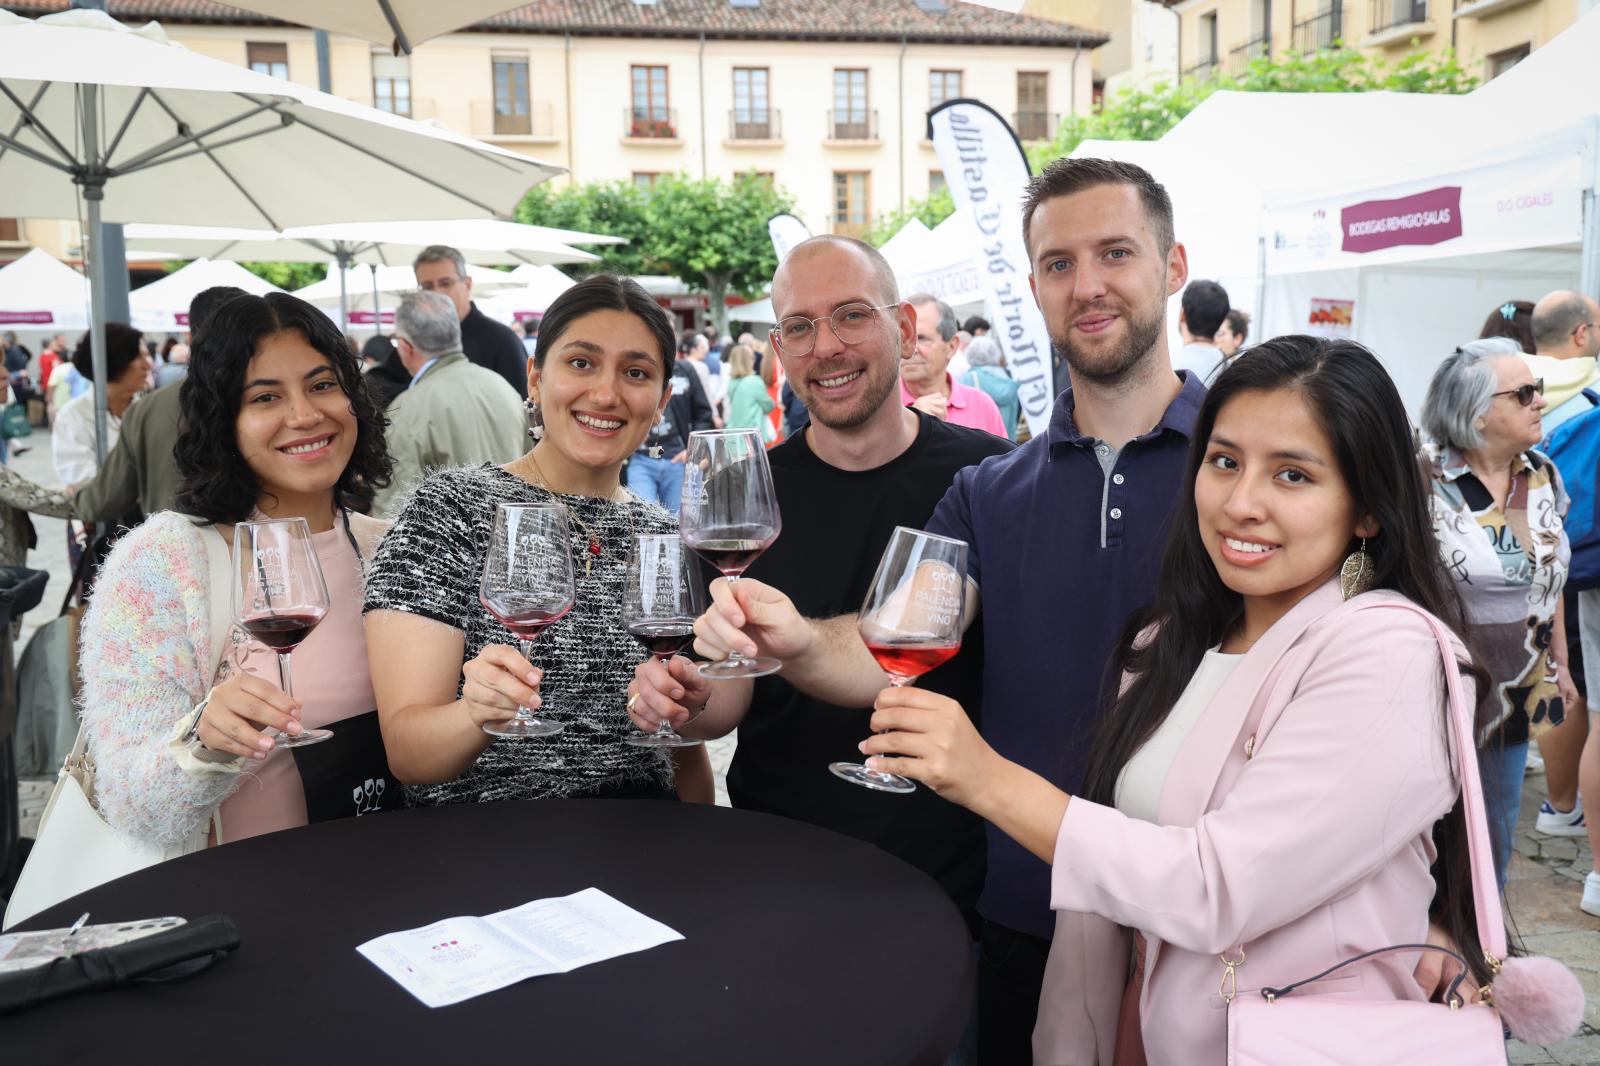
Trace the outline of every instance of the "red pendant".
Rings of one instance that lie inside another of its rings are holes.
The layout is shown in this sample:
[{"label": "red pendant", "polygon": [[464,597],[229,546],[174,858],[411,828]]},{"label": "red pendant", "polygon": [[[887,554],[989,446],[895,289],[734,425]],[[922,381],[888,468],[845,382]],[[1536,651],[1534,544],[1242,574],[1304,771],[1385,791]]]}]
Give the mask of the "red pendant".
[{"label": "red pendant", "polygon": [[596,540],[591,538],[588,543],[588,550],[591,555],[595,557],[599,557],[602,549],[600,543]]}]

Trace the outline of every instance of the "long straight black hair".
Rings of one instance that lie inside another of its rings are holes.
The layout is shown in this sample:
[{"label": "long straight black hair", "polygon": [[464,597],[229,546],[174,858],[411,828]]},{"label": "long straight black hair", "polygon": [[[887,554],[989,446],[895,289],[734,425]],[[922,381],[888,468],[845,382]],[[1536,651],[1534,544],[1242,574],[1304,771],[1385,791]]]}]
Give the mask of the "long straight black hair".
[{"label": "long straight black hair", "polygon": [[[1427,486],[1415,455],[1411,428],[1402,402],[1388,373],[1367,349],[1353,342],[1294,335],[1274,338],[1246,350],[1219,375],[1202,404],[1153,606],[1131,618],[1118,644],[1115,675],[1130,679],[1120,694],[1108,683],[1107,706],[1087,759],[1083,794],[1094,802],[1113,803],[1117,779],[1134,753],[1149,740],[1171,711],[1210,647],[1216,647],[1243,615],[1243,598],[1223,583],[1206,549],[1198,524],[1193,488],[1219,413],[1230,401],[1247,392],[1298,391],[1332,447],[1358,514],[1372,514],[1381,531],[1365,545],[1375,570],[1371,588],[1395,590],[1442,621],[1465,641],[1468,632],[1463,604],[1443,566],[1429,514]],[[1432,916],[1452,935],[1480,983],[1489,979],[1476,929],[1464,816],[1459,801],[1433,831],[1438,857],[1433,869],[1436,887]],[[1488,675],[1471,663],[1460,666],[1477,682],[1481,728]],[[1153,625],[1153,636],[1141,645],[1138,635]],[[1444,711],[1440,727],[1449,729]]]}]

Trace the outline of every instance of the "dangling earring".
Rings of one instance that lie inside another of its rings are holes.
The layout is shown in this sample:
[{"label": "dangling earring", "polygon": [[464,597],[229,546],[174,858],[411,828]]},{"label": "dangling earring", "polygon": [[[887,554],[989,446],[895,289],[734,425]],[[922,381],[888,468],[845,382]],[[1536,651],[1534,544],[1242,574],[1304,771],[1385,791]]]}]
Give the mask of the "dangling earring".
[{"label": "dangling earring", "polygon": [[[664,454],[664,448],[659,444],[650,445],[646,450],[648,457],[652,459],[661,459]],[[658,413],[653,422],[653,427],[661,425],[661,415]]]},{"label": "dangling earring", "polygon": [[1371,558],[1366,551],[1366,538],[1362,538],[1361,547],[1345,559],[1340,571],[1339,581],[1343,599],[1347,601],[1367,591],[1373,581],[1374,569]]},{"label": "dangling earring", "polygon": [[531,398],[523,402],[527,423],[527,435],[536,442],[541,441],[545,433],[539,404]]}]

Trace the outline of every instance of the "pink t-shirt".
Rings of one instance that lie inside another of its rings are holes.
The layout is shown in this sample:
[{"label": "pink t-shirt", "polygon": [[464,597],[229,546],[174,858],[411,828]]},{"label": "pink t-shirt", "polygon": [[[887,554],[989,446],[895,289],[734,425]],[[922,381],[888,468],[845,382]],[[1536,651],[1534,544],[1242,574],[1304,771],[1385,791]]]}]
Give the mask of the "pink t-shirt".
[{"label": "pink t-shirt", "polygon": [[[376,705],[368,666],[362,614],[363,580],[361,563],[341,521],[332,530],[312,535],[330,597],[330,612],[292,655],[293,688],[303,702],[302,723],[308,727],[320,727],[372,711]],[[305,799],[292,751],[280,748],[242,774],[240,786],[220,807],[223,840],[230,841],[308,824]],[[243,642],[235,629],[235,643],[229,654],[236,668],[278,683],[276,655],[255,642]]]},{"label": "pink t-shirt", "polygon": [[[946,385],[949,390],[946,419],[949,423],[985,431],[1003,438],[1008,437],[1005,425],[997,405],[991,397],[980,389],[955,382],[951,375],[946,373]],[[916,399],[902,379],[900,389],[903,406],[910,406]]]}]

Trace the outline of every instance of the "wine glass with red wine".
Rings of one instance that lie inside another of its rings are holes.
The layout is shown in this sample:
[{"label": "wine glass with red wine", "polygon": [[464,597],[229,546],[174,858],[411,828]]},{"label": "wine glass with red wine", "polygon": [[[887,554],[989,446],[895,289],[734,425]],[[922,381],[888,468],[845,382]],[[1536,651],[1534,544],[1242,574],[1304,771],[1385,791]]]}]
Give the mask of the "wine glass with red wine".
[{"label": "wine glass with red wine", "polygon": [[[652,657],[664,661],[685,650],[694,640],[694,622],[703,610],[700,577],[693,559],[678,535],[636,535],[629,564],[622,603],[622,620],[628,631]],[[678,735],[664,718],[654,734],[635,733],[626,738],[626,743],[639,747],[668,748],[698,745],[703,742]]]},{"label": "wine glass with red wine", "polygon": [[[290,656],[327,614],[330,606],[329,595],[308,524],[302,517],[241,522],[234,527],[232,558],[234,574],[232,601],[235,623],[252,638],[276,653],[281,687],[286,695],[293,697]],[[331,730],[306,728],[296,735],[275,730],[271,737],[277,747],[299,747],[331,738]]]},{"label": "wine glass with red wine", "polygon": [[[781,520],[766,453],[759,429],[729,429],[692,432],[689,439],[680,514],[682,541],[735,584],[744,571],[774,542],[781,529]],[[715,680],[759,677],[776,672],[782,664],[772,657],[745,658],[734,651],[723,661],[701,667],[702,676]]]},{"label": "wine glass with red wine", "polygon": [[[480,586],[480,603],[517,639],[522,656],[531,661],[532,644],[542,631],[566,615],[575,602],[575,590],[570,531],[564,509],[553,503],[500,503],[496,514]],[[552,735],[563,730],[562,724],[535,717],[529,707],[518,706],[514,719],[483,724],[483,731],[496,737],[525,739]]]},{"label": "wine glass with red wine", "polygon": [[[903,527],[896,527],[879,565],[859,615],[859,632],[868,649],[895,687],[903,686],[954,657],[959,650],[963,631],[967,543]],[[904,793],[915,791],[915,784],[903,776],[869,769],[861,763],[835,762],[828,767],[834,774],[857,785],[887,792]]]}]

